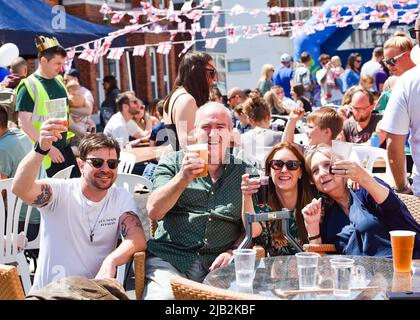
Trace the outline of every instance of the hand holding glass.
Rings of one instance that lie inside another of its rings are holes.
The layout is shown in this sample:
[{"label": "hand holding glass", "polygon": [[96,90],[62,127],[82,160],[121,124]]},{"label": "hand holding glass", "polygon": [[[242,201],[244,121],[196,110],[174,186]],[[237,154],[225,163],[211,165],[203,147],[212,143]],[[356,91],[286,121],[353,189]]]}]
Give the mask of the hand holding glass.
[{"label": "hand holding glass", "polygon": [[201,158],[204,162],[204,167],[202,172],[194,176],[194,178],[206,177],[208,174],[208,154],[209,156],[208,149],[208,145],[206,144],[194,144],[192,145],[188,145],[186,148],[188,152],[193,152],[198,154],[200,159]]},{"label": "hand holding glass", "polygon": [[57,99],[49,100],[45,101],[45,106],[47,111],[50,118],[56,118],[60,120],[60,123],[68,129],[67,105],[67,99],[65,98],[59,98],[61,99]]}]

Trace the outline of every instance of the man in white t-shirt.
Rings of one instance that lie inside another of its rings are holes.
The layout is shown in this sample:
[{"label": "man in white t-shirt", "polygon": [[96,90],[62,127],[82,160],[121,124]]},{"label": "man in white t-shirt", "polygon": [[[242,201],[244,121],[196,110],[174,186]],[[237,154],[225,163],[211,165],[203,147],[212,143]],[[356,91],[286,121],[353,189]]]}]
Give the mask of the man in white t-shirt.
[{"label": "man in white t-shirt", "polygon": [[[382,120],[380,125],[382,130],[387,131],[387,151],[391,170],[395,183],[395,188],[397,192],[406,193],[420,196],[420,177],[417,169],[420,168],[420,110],[419,106],[420,88],[420,64],[400,76],[393,89]],[[410,137],[409,139],[412,157],[414,161],[412,173],[413,183],[411,187],[407,179],[406,160],[404,147],[409,129],[410,131]],[[420,15],[415,22],[415,30],[420,30]],[[417,45],[420,45],[420,31],[417,31]]]},{"label": "man in white t-shirt", "polygon": [[380,63],[380,61],[384,59],[384,52],[382,47],[376,47],[373,51],[371,60],[370,60],[364,64],[363,65],[361,69],[361,76],[366,75],[373,77],[374,85],[373,89],[374,89],[377,93],[378,89],[376,85],[376,75],[378,72],[382,67]]},{"label": "man in white t-shirt", "polygon": [[[118,94],[116,101],[117,107],[119,111],[111,117],[104,129],[104,134],[111,136],[120,141],[121,138],[124,147],[129,143],[132,147],[143,141],[140,129],[133,119],[134,115],[138,114],[144,106],[131,90]],[[130,142],[128,141],[130,136],[136,139]]]},{"label": "man in white t-shirt", "polygon": [[[120,152],[119,144],[116,140],[101,133],[88,135],[80,143],[80,158],[78,162],[82,175],[79,179],[53,179],[35,180],[39,167],[54,142],[62,135],[58,132],[67,129],[54,119],[50,119],[42,124],[39,139],[34,148],[21,162],[15,175],[12,191],[26,203],[39,208],[41,215],[40,233],[41,237],[38,264],[31,293],[53,281],[70,276],[80,276],[90,278],[114,278],[117,267],[128,262],[135,252],[146,250],[145,235],[137,213],[137,207],[132,196],[125,189],[115,187],[114,182],[116,178]],[[116,248],[119,231],[123,239],[122,243]]]}]

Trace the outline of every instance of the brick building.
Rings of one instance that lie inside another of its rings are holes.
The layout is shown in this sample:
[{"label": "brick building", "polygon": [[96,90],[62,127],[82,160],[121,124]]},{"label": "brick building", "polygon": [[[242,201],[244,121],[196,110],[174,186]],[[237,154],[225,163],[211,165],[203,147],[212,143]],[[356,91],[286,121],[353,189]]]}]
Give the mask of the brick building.
[{"label": "brick building", "polygon": [[[143,57],[133,57],[132,52],[126,51],[119,61],[108,59],[104,56],[97,65],[75,58],[74,62],[81,75],[81,83],[92,91],[97,107],[104,99],[104,94],[102,86],[102,77],[111,74],[116,76],[121,91],[134,90],[139,98],[148,103],[156,99],[164,98],[169,93],[171,86],[175,79],[180,59],[178,55],[183,48],[183,44],[174,46],[168,55],[156,54],[156,47],[149,47]],[[106,24],[106,19],[110,19],[99,12],[101,5],[105,2],[112,8],[116,10],[129,10],[140,6],[140,0],[110,0],[106,1],[100,0],[43,0],[50,5],[62,5],[67,13],[82,19],[98,24]],[[146,44],[156,44],[160,42],[169,40],[169,33],[154,34],[150,33],[134,33],[127,36],[127,46]],[[167,8],[170,0],[151,0],[154,6],[160,8]],[[121,28],[129,23],[130,18],[126,17],[117,25],[109,25],[113,27]],[[175,41],[183,39],[188,40],[189,34],[187,35],[178,35]]]}]

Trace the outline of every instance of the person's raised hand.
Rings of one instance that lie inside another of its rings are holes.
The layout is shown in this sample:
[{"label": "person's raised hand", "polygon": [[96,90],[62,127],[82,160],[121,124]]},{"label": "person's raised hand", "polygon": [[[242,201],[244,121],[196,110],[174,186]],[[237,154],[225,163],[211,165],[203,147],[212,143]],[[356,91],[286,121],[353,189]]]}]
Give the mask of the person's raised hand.
[{"label": "person's raised hand", "polygon": [[304,117],[305,109],[302,107],[297,106],[291,111],[289,115],[289,119],[293,120],[297,120],[295,121],[302,119]]},{"label": "person's raised hand", "polygon": [[205,164],[204,160],[200,158],[198,154],[193,152],[189,152],[187,153],[186,153],[182,161],[181,169],[180,172],[181,176],[185,181],[190,182],[193,180],[194,176],[195,176],[203,172]]},{"label": "person's raised hand", "polygon": [[257,193],[260,186],[260,180],[257,178],[251,178],[250,179],[249,174],[244,174],[242,177],[241,188],[243,196],[244,195],[251,195]]},{"label": "person's raised hand", "polygon": [[39,145],[41,149],[45,151],[51,149],[53,143],[63,138],[60,132],[64,132],[67,131],[67,127],[62,124],[62,120],[53,118],[51,118],[42,123],[40,128],[39,141]]},{"label": "person's raised hand", "polygon": [[304,220],[308,233],[312,233],[310,229],[317,228],[319,234],[319,226],[321,218],[322,202],[321,204],[322,200],[321,198],[317,199],[314,199],[302,209],[302,213]]},{"label": "person's raised hand", "polygon": [[350,179],[354,182],[363,186],[363,178],[370,175],[368,171],[355,162],[354,161],[344,160],[338,160],[340,161],[336,161],[333,166],[332,164],[331,170],[334,175],[349,179]]}]

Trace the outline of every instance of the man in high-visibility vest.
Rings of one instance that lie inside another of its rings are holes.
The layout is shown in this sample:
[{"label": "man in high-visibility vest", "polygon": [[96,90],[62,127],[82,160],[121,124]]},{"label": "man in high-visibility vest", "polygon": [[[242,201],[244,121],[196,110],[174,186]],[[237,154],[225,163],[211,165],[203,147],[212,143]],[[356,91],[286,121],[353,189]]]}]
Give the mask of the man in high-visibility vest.
[{"label": "man in high-visibility vest", "polygon": [[[60,73],[63,68],[66,55],[66,51],[58,42],[55,38],[49,38],[42,36],[36,36],[35,41],[38,51],[38,55],[39,65],[37,70],[27,78],[21,81],[17,88],[16,110],[19,112],[18,115],[19,122],[23,130],[33,142],[38,141],[40,128],[41,124],[49,118],[45,105],[45,101],[62,98],[68,98],[66,88]],[[80,177],[80,172],[74,155],[67,139],[73,134],[70,132],[64,132],[61,139],[54,143],[53,146],[44,160],[44,166],[49,177],[53,176],[57,172],[71,165],[75,165],[72,171],[71,177]]]}]

